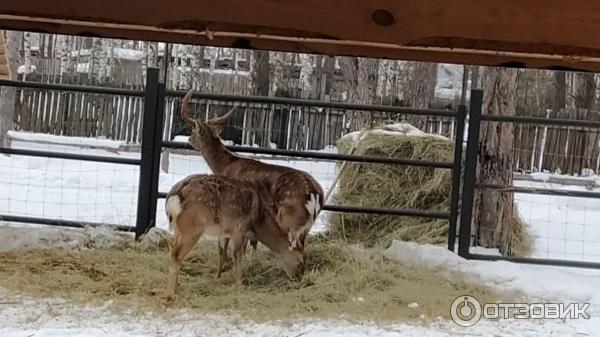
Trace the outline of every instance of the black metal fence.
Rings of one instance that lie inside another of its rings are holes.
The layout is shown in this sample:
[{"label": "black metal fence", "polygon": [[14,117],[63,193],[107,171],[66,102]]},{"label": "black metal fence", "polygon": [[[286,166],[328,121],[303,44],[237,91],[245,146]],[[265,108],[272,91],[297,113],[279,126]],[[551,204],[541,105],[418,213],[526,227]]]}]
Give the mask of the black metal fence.
[{"label": "black metal fence", "polygon": [[[139,91],[97,87],[9,81],[0,81],[0,86],[11,86],[15,87],[140,97],[144,97],[141,159],[119,158],[78,154],[3,148],[0,153],[18,155],[92,161],[140,166],[136,226],[111,225],[120,230],[135,232],[137,238],[156,224],[157,199],[165,197],[159,190],[160,155],[163,149],[190,149],[189,144],[165,140],[170,138],[165,130],[165,101],[169,98],[181,98],[186,92],[174,91],[166,91],[164,83],[159,83],[159,70],[154,68],[148,69],[145,91]],[[453,162],[427,161],[370,156],[351,155],[244,146],[235,145],[227,147],[234,152],[326,160],[390,164],[391,165],[408,165],[452,170],[453,179],[450,208],[446,212],[414,209],[394,209],[374,207],[361,207],[345,205],[324,205],[324,211],[379,214],[442,219],[448,220],[450,225],[449,236],[449,247],[454,247],[458,209],[461,163],[460,159]],[[198,93],[193,96],[200,99],[241,104],[267,104],[285,106],[300,106],[308,108],[322,108],[349,111],[367,111],[378,113],[429,116],[454,120],[455,134],[464,134],[465,107],[461,107],[456,111],[437,109],[417,109],[406,107],[349,104],[274,97],[241,96]],[[41,218],[0,214],[0,220],[8,221],[72,227],[96,226],[104,224],[80,222],[69,220]],[[455,155],[457,159],[462,157],[462,137],[456,137]]]},{"label": "black metal fence", "polygon": [[[471,94],[466,152],[463,160],[466,107],[460,106],[457,111],[371,105],[361,105],[272,97],[239,96],[201,93],[196,93],[193,98],[241,104],[263,104],[327,108],[332,109],[379,112],[453,119],[454,149],[454,158],[453,162],[415,160],[374,156],[352,155],[244,146],[227,146],[234,152],[339,161],[378,163],[393,165],[405,165],[452,170],[450,205],[448,211],[435,211],[420,209],[396,209],[326,204],[324,210],[335,212],[364,213],[442,219],[449,222],[448,239],[448,249],[453,251],[458,237],[458,254],[468,259],[496,260],[555,265],[600,268],[600,263],[546,259],[521,258],[474,254],[469,251],[472,243],[471,226],[475,188],[496,188],[509,192],[561,195],[573,195],[589,198],[599,198],[600,193],[590,192],[569,192],[506,186],[476,186],[476,180],[480,124],[487,121],[580,127],[600,127],[600,122],[520,117],[493,116],[482,114],[483,91],[474,90]],[[170,141],[169,132],[165,132],[165,108],[167,99],[181,98],[185,93],[180,91],[166,91],[164,83],[160,83],[158,69],[149,68],[144,91],[68,85],[9,81],[0,81],[0,86],[4,86],[139,97],[144,97],[141,158],[136,159],[6,148],[0,148],[0,153],[24,156],[35,156],[140,166],[136,226],[111,225],[119,230],[133,232],[139,237],[156,224],[157,201],[165,196],[159,189],[160,157],[164,149],[191,149],[187,143]],[[97,226],[105,224],[56,219],[0,214],[0,220],[71,227]],[[460,218],[460,229],[457,224]]]},{"label": "black metal fence", "polygon": [[470,253],[475,238],[472,234],[472,215],[477,211],[474,207],[474,197],[477,189],[488,189],[495,190],[501,193],[513,193],[554,196],[600,199],[600,192],[582,191],[572,191],[544,188],[505,186],[499,186],[491,184],[477,183],[478,151],[480,144],[480,127],[482,123],[493,122],[546,126],[580,128],[593,128],[600,129],[600,122],[596,121],[576,120],[520,116],[503,116],[491,115],[482,113],[483,92],[479,90],[472,90],[471,95],[468,134],[466,148],[461,210],[458,254],[466,259],[488,260],[492,261],[501,260],[522,263],[588,268],[600,268],[600,263],[596,262],[562,259],[521,257],[494,255],[488,254]]}]

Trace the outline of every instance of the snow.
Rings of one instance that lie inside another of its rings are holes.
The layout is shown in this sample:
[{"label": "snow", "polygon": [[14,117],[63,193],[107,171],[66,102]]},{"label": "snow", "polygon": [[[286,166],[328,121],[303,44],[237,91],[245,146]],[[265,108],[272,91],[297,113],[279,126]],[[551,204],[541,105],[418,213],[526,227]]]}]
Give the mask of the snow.
[{"label": "snow", "polygon": [[[132,49],[115,47],[113,49],[113,53],[114,58],[124,59],[129,60],[141,60],[143,57],[143,51],[136,50]],[[71,52],[70,55],[73,58],[80,56],[91,56],[91,49],[82,49],[80,50]]]},{"label": "snow", "polygon": [[27,73],[27,74],[31,73],[35,73],[37,71],[37,67],[34,65],[30,65],[30,68],[28,72],[25,65],[20,65],[19,67],[18,65],[17,72],[19,74],[23,74]]},{"label": "snow", "polygon": [[13,140],[33,142],[40,142],[56,144],[71,145],[108,148],[113,149],[118,149],[124,145],[124,142],[100,138],[74,137],[59,136],[47,134],[18,131],[12,131],[8,131],[8,136]]},{"label": "snow", "polygon": [[[14,337],[50,337],[59,336],[80,337],[170,336],[174,337],[211,336],[256,336],[260,337],[275,336],[336,337],[360,337],[364,336],[385,337],[420,337],[424,336],[444,337],[468,334],[472,336],[494,334],[494,336],[513,336],[515,332],[522,332],[521,336],[530,336],[547,335],[548,330],[545,326],[535,322],[531,323],[523,322],[500,323],[480,322],[475,329],[467,330],[450,322],[437,321],[429,326],[402,324],[392,324],[388,325],[365,322],[355,322],[308,320],[285,323],[274,322],[264,323],[253,323],[234,318],[214,315],[204,315],[184,310],[170,310],[161,315],[145,313],[126,312],[118,315],[110,312],[111,302],[104,305],[76,305],[64,299],[56,299],[41,301],[28,298],[11,296],[11,301],[0,306],[0,314],[11,319],[0,321],[0,335]],[[569,332],[560,336],[576,336],[575,332],[563,323],[551,332]],[[0,291],[0,296],[6,295]]]},{"label": "snow", "polygon": [[[530,232],[535,238],[534,250],[532,256],[537,257],[600,262],[600,199],[524,194],[515,193],[515,199],[519,213],[529,227]],[[538,174],[537,177],[543,179],[539,181],[516,180],[514,186],[561,190],[584,191],[590,191],[590,187],[582,186],[567,186],[551,181],[552,176],[542,176]],[[600,188],[592,188],[593,192],[600,192]]]},{"label": "snow", "polygon": [[[183,143],[187,144],[189,141],[189,136],[178,135],[173,138],[174,143],[175,142]],[[234,142],[230,140],[221,140],[221,142],[225,145],[234,145]]]},{"label": "snow", "polygon": [[352,141],[357,142],[362,132],[364,138],[368,134],[396,136],[423,137],[430,137],[445,140],[450,140],[443,136],[435,134],[426,133],[408,123],[396,123],[382,126],[372,130],[368,130],[364,132],[360,131],[351,132],[341,137],[341,139],[352,139]]},{"label": "snow", "polygon": [[144,55],[143,51],[135,50],[134,49],[118,48],[118,47],[113,49],[114,57],[115,58],[123,59],[128,60],[133,60],[135,61],[143,59]]}]

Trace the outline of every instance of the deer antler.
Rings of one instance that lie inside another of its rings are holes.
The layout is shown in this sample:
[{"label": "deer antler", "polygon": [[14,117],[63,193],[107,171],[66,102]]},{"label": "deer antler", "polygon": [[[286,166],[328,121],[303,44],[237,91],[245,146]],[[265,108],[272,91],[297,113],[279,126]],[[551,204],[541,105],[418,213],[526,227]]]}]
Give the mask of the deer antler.
[{"label": "deer antler", "polygon": [[193,90],[189,90],[184,97],[181,102],[181,117],[184,122],[190,126],[193,126],[194,122],[194,120],[190,117],[189,112],[189,102],[192,96]]},{"label": "deer antler", "polygon": [[227,113],[221,116],[212,118],[210,119],[210,123],[215,124],[225,124],[227,121],[233,114],[237,107],[237,106],[232,107]]}]

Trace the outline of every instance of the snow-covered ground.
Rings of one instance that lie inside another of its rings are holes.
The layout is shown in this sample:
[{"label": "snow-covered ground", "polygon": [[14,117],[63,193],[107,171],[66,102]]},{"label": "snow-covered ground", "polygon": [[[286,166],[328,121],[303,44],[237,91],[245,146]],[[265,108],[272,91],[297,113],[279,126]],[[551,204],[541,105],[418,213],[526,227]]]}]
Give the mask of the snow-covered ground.
[{"label": "snow-covered ground", "polygon": [[[389,256],[407,264],[416,263],[438,269],[461,271],[463,275],[493,286],[524,291],[532,297],[548,300],[589,302],[592,319],[564,321],[515,320],[483,321],[471,328],[460,327],[451,322],[439,321],[428,326],[399,324],[387,326],[354,322],[314,321],[310,322],[255,324],[228,317],[210,317],[187,311],[172,311],[172,317],[146,315],[131,317],[112,314],[103,306],[80,306],[63,299],[38,300],[9,294],[0,287],[0,317],[10,317],[0,320],[0,336],[196,336],[211,335],[245,336],[251,334],[262,336],[360,336],[364,335],[383,336],[536,336],[540,335],[563,336],[600,336],[600,298],[600,275],[575,269],[522,265],[504,262],[465,261],[439,247],[404,244],[398,243],[390,248]],[[84,221],[110,223],[134,226],[136,213],[138,172],[137,166],[18,156],[0,155],[0,214],[39,216]],[[592,261],[600,261],[600,200],[523,194],[516,194],[517,207],[535,238],[533,256]],[[77,139],[13,133],[13,147],[133,158],[139,158],[139,153],[120,150],[122,145],[103,140]],[[160,190],[165,193],[175,182],[192,173],[208,173],[208,167],[201,157],[174,152],[169,154],[168,172],[162,171],[160,177]],[[335,166],[334,162],[278,159],[269,161],[306,170],[317,178],[325,189],[329,188],[334,178]],[[536,174],[537,181],[515,181],[517,186],[579,190],[585,190],[586,186],[565,186],[549,181],[550,175]],[[157,214],[158,227],[167,228],[163,210],[164,204],[160,199]],[[321,221],[315,230],[324,230],[325,221]],[[600,177],[588,177],[584,179],[600,181]]]},{"label": "snow-covered ground", "polygon": [[[534,238],[534,246],[533,257],[589,261],[600,262],[600,199],[524,194],[516,193],[515,198],[520,215],[527,224],[530,232]],[[598,188],[592,189],[581,186],[568,186],[547,181],[553,175],[538,173],[533,176],[540,180],[531,181],[519,180],[515,181],[515,186],[561,190],[584,191],[600,191]],[[595,176],[581,179],[600,181],[600,177]]]}]

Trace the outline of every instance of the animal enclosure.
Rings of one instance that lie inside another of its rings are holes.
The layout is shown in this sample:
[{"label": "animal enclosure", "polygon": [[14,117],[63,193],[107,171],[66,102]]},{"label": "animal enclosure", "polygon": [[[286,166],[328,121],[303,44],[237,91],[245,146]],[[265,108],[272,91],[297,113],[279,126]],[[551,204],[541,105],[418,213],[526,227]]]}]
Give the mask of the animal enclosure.
[{"label": "animal enclosure", "polygon": [[[12,161],[4,168],[9,186],[0,196],[1,216],[4,221],[22,222],[77,227],[106,224],[141,235],[154,226],[165,227],[163,195],[174,183],[192,172],[207,172],[208,168],[202,159],[194,155],[186,141],[188,132],[179,119],[179,101],[185,92],[168,90],[159,82],[157,69],[149,68],[145,90],[123,89],[2,80],[0,84],[19,88],[28,102],[59,107],[61,102],[68,102],[68,113],[54,107],[52,111],[63,111],[63,128],[47,129],[44,136],[17,131],[11,134],[15,142],[36,141],[36,148],[18,146],[0,151],[20,161]],[[478,126],[479,103],[473,99],[468,109],[463,107],[455,111],[443,109],[418,109],[396,106],[351,104],[287,98],[228,95],[196,92],[191,111],[200,119],[209,118],[237,105],[236,117],[225,130],[224,137],[229,149],[267,161],[300,168],[314,175],[326,190],[330,188],[336,175],[336,165],[344,162],[403,166],[450,171],[451,186],[448,209],[439,210],[400,208],[387,208],[376,205],[327,203],[324,213],[317,222],[317,228],[326,228],[327,214],[331,212],[398,216],[419,219],[435,219],[448,223],[447,242],[449,250],[454,250],[458,238],[460,254],[467,257],[485,258],[468,252],[472,236],[464,232],[470,220],[467,215],[475,211],[470,201],[476,184],[472,168],[464,171],[464,179],[459,178],[465,164],[473,160],[473,152],[478,140],[472,136],[465,145],[461,136],[465,133],[464,115],[469,112],[469,129]],[[452,161],[393,158],[382,155],[339,154],[332,146],[344,135],[355,129],[347,126],[366,112],[378,123],[400,122],[418,115],[428,121],[422,128],[449,136],[453,143]],[[555,127],[586,128],[595,127],[595,122],[555,120],[537,126],[537,143]],[[48,183],[48,177],[64,177],[69,170],[74,174],[66,180],[79,182],[67,188]],[[515,260],[527,262],[595,266],[592,262],[580,263],[576,260],[588,258],[577,256],[574,261],[534,260]],[[55,116],[38,115],[29,122],[40,127],[55,125]],[[112,200],[81,190],[105,189]],[[514,148],[514,152],[529,144],[528,137],[522,137]],[[87,104],[84,97],[104,103],[102,110],[93,104]],[[73,151],[72,144],[89,148],[89,152]],[[514,190],[518,193],[549,193],[537,190]],[[514,160],[521,163],[538,162],[528,157]],[[537,124],[541,119],[518,117]],[[71,137],[82,130],[87,137]],[[69,141],[57,147],[54,142],[64,142],[68,135]],[[98,178],[90,182],[87,177],[91,174]],[[477,134],[476,129],[470,129],[468,135]],[[61,196],[61,201],[50,200],[55,196]],[[130,121],[134,121],[135,128],[128,128]],[[19,186],[28,186],[24,194]],[[71,209],[65,209],[60,205],[72,205]],[[463,162],[463,148],[468,158]],[[37,94],[25,95],[26,90]],[[65,125],[71,133],[65,134]],[[485,118],[497,118],[479,114]],[[71,199],[66,196],[80,196]]]}]

